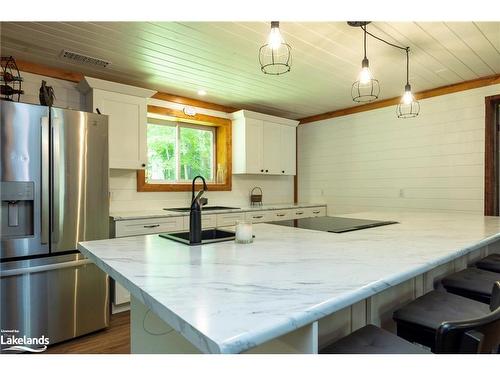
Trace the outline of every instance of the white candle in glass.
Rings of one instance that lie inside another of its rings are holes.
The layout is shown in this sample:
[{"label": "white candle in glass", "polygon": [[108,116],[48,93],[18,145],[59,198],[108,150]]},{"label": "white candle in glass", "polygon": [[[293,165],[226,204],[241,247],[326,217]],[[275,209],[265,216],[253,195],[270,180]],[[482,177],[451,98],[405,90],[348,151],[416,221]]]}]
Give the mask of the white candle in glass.
[{"label": "white candle in glass", "polygon": [[253,241],[252,225],[251,222],[242,221],[238,221],[236,224],[236,242],[245,244],[248,243],[252,243]]}]

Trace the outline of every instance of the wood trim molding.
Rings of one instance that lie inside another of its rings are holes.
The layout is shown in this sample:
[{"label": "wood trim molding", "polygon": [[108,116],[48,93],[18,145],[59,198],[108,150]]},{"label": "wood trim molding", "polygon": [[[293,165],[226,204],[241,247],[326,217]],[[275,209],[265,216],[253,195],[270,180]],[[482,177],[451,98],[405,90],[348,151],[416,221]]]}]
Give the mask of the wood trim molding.
[{"label": "wood trim molding", "polygon": [[484,214],[488,216],[499,216],[499,198],[498,200],[499,187],[498,182],[499,178],[500,162],[498,156],[498,138],[500,122],[495,111],[496,105],[500,104],[500,95],[493,96],[485,97],[485,159],[484,192]]},{"label": "wood trim molding", "polygon": [[[415,94],[416,99],[420,100],[429,98],[482,87],[491,85],[500,84],[500,74],[497,74],[472,80],[426,90]],[[315,115],[300,119],[300,124],[304,124],[322,120],[368,111],[385,107],[399,104],[400,100],[400,96],[388,99],[382,100],[362,105],[342,109],[321,114]]]},{"label": "wood trim molding", "polygon": [[210,124],[218,126],[231,126],[233,122],[229,119],[208,115],[198,113],[193,116],[186,115],[183,111],[178,110],[170,108],[151,105],[148,105],[148,113],[153,113],[174,118],[177,121],[193,122],[204,123]]},{"label": "wood trim molding", "polygon": [[179,104],[196,107],[229,113],[230,113],[240,110],[233,107],[221,105],[190,98],[175,95],[162,92],[158,92],[151,98],[172,102]]},{"label": "wood trim molding", "polygon": [[[68,71],[59,68],[55,68],[44,65],[23,60],[16,60],[16,62],[20,71],[47,76],[48,77],[55,78],[78,83],[84,78],[84,74],[80,72]],[[239,110],[239,109],[232,107],[203,101],[199,100],[162,92],[158,92],[152,96],[153,98],[176,103],[186,105],[219,111],[229,113],[231,113]],[[117,82],[115,83],[130,84],[126,82]]]},{"label": "wood trim molding", "polygon": [[81,81],[84,77],[82,73],[63,70],[64,69],[54,68],[43,65],[22,60],[16,60],[16,63],[20,71],[47,76],[48,77],[55,78],[77,83]]},{"label": "wood trim molding", "polygon": [[[226,180],[224,184],[211,183],[207,183],[208,191],[232,191],[232,124],[231,120],[223,118],[201,114],[197,114],[194,116],[189,116],[178,110],[163,107],[148,105],[148,113],[154,113],[169,117],[176,121],[181,121],[216,127],[216,165],[221,164],[226,170]],[[137,192],[168,192],[191,191],[191,183],[159,184],[149,184],[146,180],[145,170],[137,170]]]}]

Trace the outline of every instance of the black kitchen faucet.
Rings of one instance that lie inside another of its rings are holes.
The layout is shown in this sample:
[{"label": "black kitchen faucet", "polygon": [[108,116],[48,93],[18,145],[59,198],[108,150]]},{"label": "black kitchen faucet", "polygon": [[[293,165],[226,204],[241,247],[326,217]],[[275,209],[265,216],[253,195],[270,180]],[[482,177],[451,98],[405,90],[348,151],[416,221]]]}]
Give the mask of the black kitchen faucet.
[{"label": "black kitchen faucet", "polygon": [[[202,206],[206,205],[208,202],[207,198],[202,198],[203,193],[208,190],[205,179],[200,175],[197,176],[192,179],[192,199],[190,209],[190,219],[189,236],[189,240],[190,244],[201,244],[202,234],[202,223],[201,218],[202,210]],[[203,188],[198,193],[196,197],[194,192],[195,186],[195,182],[199,177],[203,183]]]}]

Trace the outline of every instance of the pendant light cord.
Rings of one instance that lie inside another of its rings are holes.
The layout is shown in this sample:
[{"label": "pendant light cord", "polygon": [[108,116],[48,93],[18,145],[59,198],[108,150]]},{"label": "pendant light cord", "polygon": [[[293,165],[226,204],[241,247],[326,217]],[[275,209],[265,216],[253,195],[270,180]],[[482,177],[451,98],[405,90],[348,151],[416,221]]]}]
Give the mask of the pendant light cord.
[{"label": "pendant light cord", "polygon": [[407,86],[409,83],[409,47],[406,47],[406,72],[407,82]]},{"label": "pendant light cord", "polygon": [[366,57],[366,36],[367,34],[376,39],[388,45],[398,49],[403,50],[406,52],[406,70],[407,86],[409,83],[409,55],[410,47],[408,46],[405,47],[394,44],[367,31],[366,26],[365,24],[364,26],[360,26],[364,32],[364,45],[365,59]]},{"label": "pendant light cord", "polygon": [[366,53],[366,36],[367,34],[366,27],[363,27],[364,33],[364,56],[365,60],[367,58]]},{"label": "pendant light cord", "polygon": [[365,33],[365,46],[366,44],[366,34],[367,34],[378,40],[383,42],[391,46],[402,50],[406,50],[410,48],[408,47],[403,47],[389,42],[371,33],[366,30],[366,26],[361,26]]}]

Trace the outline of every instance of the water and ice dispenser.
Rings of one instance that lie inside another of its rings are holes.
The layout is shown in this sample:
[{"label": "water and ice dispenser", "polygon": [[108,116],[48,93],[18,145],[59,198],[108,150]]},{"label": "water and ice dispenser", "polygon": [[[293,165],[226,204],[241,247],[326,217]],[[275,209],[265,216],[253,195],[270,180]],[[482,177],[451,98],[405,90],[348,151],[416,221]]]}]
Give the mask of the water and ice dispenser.
[{"label": "water and ice dispenser", "polygon": [[1,239],[29,237],[34,235],[34,182],[17,182],[2,181],[0,189],[1,203]]}]

